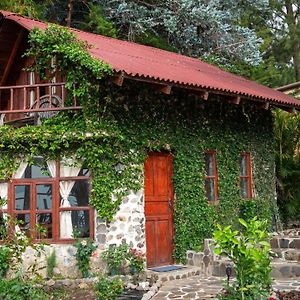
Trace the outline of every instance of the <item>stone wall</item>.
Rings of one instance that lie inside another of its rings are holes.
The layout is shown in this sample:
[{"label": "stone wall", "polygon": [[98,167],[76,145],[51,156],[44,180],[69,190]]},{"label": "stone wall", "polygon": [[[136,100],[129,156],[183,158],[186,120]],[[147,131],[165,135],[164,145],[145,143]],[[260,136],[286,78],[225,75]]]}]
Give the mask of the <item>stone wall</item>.
[{"label": "stone wall", "polygon": [[[22,261],[23,261],[22,268],[23,272],[30,275],[33,266],[36,265],[36,269],[42,277],[46,277],[47,271],[47,257],[49,257],[54,250],[56,254],[56,266],[54,269],[54,275],[59,277],[68,278],[80,278],[81,276],[79,271],[76,265],[76,260],[75,256],[76,252],[76,248],[72,245],[61,244],[45,245],[44,250],[39,258],[37,255],[37,252],[31,248],[27,248],[26,252],[23,254]],[[102,250],[99,247],[93,254],[91,258],[91,272],[99,272],[105,270],[106,266],[105,265],[100,258]]]},{"label": "stone wall", "polygon": [[110,245],[119,245],[123,243],[127,243],[131,247],[139,249],[145,253],[146,249],[145,236],[145,224],[144,205],[144,201],[143,190],[136,193],[131,192],[128,196],[124,197],[119,209],[112,222],[108,224],[100,219],[96,217],[96,241],[104,248]]},{"label": "stone wall", "polygon": [[[127,243],[131,247],[139,249],[144,253],[146,252],[145,229],[144,201],[143,190],[136,193],[131,192],[128,196],[124,197],[119,209],[112,222],[108,224],[97,217],[95,217],[95,243],[98,244],[98,248],[93,254],[91,261],[92,272],[101,271],[105,270],[105,265],[101,259],[101,253],[111,245],[119,245],[123,243]],[[54,250],[56,254],[56,266],[54,270],[55,275],[63,277],[72,278],[80,277],[80,274],[77,268],[75,255],[76,253],[76,249],[73,245],[67,244],[53,244],[45,246],[45,252],[40,258],[36,258],[36,252],[31,248],[27,249],[23,256],[23,271],[27,273],[31,266],[35,264],[35,260],[37,260],[37,267],[41,276],[46,277],[46,259]]]},{"label": "stone wall", "polygon": [[213,271],[213,267],[214,257],[215,256],[214,251],[214,247],[212,244],[213,240],[209,239],[205,239],[204,242],[204,248],[203,252],[198,252],[189,250],[188,252],[187,250],[187,257],[186,257],[188,265],[200,267],[202,275],[207,276],[211,276]]}]

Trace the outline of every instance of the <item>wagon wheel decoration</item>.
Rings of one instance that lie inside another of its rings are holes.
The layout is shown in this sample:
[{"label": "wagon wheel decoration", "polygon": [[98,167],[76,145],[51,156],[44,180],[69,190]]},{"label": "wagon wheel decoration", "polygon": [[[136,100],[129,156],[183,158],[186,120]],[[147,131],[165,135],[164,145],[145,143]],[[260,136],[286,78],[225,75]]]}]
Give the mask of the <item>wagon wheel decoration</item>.
[{"label": "wagon wheel decoration", "polygon": [[[52,108],[57,108],[62,106],[62,100],[59,96],[55,95],[51,95],[47,94],[47,95],[42,96],[32,104],[31,109],[49,109],[49,111],[35,112],[34,114],[38,116],[40,119],[44,119],[53,117],[57,115],[58,113],[58,111],[51,111]],[[33,113],[29,114],[32,115],[32,114]]]}]

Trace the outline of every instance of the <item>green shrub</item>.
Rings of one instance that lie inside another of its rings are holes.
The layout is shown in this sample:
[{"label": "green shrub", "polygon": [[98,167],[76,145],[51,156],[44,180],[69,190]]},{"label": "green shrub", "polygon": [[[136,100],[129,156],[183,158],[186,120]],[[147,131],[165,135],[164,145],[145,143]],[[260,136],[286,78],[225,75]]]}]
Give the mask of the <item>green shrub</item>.
[{"label": "green shrub", "polygon": [[123,291],[124,287],[122,282],[119,278],[109,279],[108,277],[102,276],[95,285],[95,289],[96,295],[98,300],[115,300]]},{"label": "green shrub", "polygon": [[5,278],[9,269],[10,265],[11,256],[10,249],[4,245],[0,247],[0,279]]},{"label": "green shrub", "polygon": [[48,278],[52,278],[54,274],[54,269],[56,265],[56,253],[54,249],[51,254],[47,257],[47,276]]},{"label": "green shrub", "polygon": [[77,236],[76,239],[74,246],[76,247],[77,251],[75,256],[77,261],[77,266],[81,273],[83,278],[89,277],[90,275],[90,258],[93,252],[97,249],[97,245],[94,244],[91,240],[87,239],[79,239]]},{"label": "green shrub", "polygon": [[243,228],[241,231],[232,231],[231,226],[223,228],[219,225],[217,225],[218,229],[214,233],[214,237],[216,245],[215,254],[226,256],[234,263],[236,274],[236,280],[231,286],[227,285],[225,294],[219,296],[219,299],[234,300],[240,300],[249,299],[256,300],[269,296],[269,292],[271,285],[270,249],[269,236],[266,230],[267,226],[267,221],[258,221],[256,217],[255,217],[248,222],[242,219],[238,219]]},{"label": "green shrub", "polygon": [[109,274],[112,275],[118,275],[123,274],[125,273],[125,269],[126,261],[128,260],[129,256],[129,248],[127,244],[123,244],[118,246],[114,245],[110,245],[110,247],[101,254],[102,258],[107,264],[109,270]]},{"label": "green shrub", "polygon": [[49,299],[49,298],[46,292],[41,288],[34,287],[34,286],[31,282],[27,281],[25,281],[19,278],[16,278],[12,280],[0,280],[0,299],[7,300],[45,300]]}]

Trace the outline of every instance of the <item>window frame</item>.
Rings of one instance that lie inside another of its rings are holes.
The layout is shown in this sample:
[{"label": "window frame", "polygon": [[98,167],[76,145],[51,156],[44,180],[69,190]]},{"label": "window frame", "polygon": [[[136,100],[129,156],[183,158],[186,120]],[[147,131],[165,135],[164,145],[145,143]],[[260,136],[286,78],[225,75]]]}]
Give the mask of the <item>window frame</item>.
[{"label": "window frame", "polygon": [[204,162],[205,164],[204,169],[205,167],[204,185],[205,193],[207,194],[206,186],[205,184],[206,180],[211,180],[211,178],[214,182],[214,199],[212,200],[210,200],[206,197],[209,204],[216,204],[219,202],[218,187],[218,173],[216,156],[217,152],[216,150],[207,150],[204,152],[204,156],[209,155],[213,156],[212,157],[213,169],[213,174],[215,175],[208,175],[207,168],[206,170],[205,156],[204,158]]},{"label": "window frame", "polygon": [[[245,158],[246,175],[241,175],[241,162],[239,162],[239,183],[240,197],[243,199],[251,199],[253,198],[252,179],[252,164],[251,153],[249,152],[241,152],[239,157],[240,161],[242,157],[246,157]],[[248,183],[247,186],[248,186],[247,191],[247,196],[245,197],[242,196],[241,183],[242,179],[246,179]]]},{"label": "window frame", "polygon": [[[13,217],[17,214],[30,214],[30,223],[31,237],[35,243],[41,242],[41,241],[54,244],[74,243],[74,238],[60,238],[60,211],[89,211],[89,238],[94,240],[94,215],[95,215],[93,207],[89,205],[87,206],[60,207],[60,201],[61,199],[59,185],[60,181],[73,181],[88,180],[89,184],[89,195],[91,194],[92,176],[86,176],[60,177],[60,161],[56,161],[56,172],[55,177],[43,178],[25,178],[11,179],[8,183],[8,194],[7,209],[0,209],[0,213],[5,213]],[[36,222],[36,215],[39,213],[52,213],[52,238],[45,238],[41,239],[37,238],[36,230],[34,230]],[[36,198],[36,186],[42,184],[52,184],[52,210],[37,210],[36,207],[37,203]],[[19,185],[30,185],[30,204],[31,202],[30,210],[15,210],[15,186]]]}]

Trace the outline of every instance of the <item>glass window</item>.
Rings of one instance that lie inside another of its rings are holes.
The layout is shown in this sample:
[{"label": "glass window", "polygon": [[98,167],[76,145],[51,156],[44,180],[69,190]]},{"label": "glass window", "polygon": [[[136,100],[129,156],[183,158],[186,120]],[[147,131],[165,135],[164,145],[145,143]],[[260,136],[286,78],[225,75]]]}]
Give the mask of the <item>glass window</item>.
[{"label": "glass window", "polygon": [[28,166],[26,168],[24,173],[21,178],[35,179],[38,178],[47,178],[51,177],[51,175],[46,162],[42,157],[36,157],[32,160],[34,160],[34,164],[28,164]]},{"label": "glass window", "polygon": [[15,210],[30,210],[30,197],[31,199],[30,190],[30,185],[17,185],[19,186],[15,186]]},{"label": "glass window", "polygon": [[[76,233],[80,236],[78,237],[85,238],[90,237],[90,214],[89,210],[74,210],[72,211],[65,211],[61,213],[61,218],[63,218],[63,214],[67,213],[71,214],[71,221],[73,230],[73,234],[76,230]],[[61,232],[62,237],[66,238],[64,232]]]},{"label": "glass window", "polygon": [[239,161],[240,169],[240,196],[243,198],[252,198],[252,183],[251,164],[251,160],[250,153],[242,153],[241,152]]},{"label": "glass window", "polygon": [[217,184],[218,178],[217,173],[216,158],[215,151],[209,151],[204,154],[205,163],[205,174],[206,172],[205,181],[205,186],[206,196],[209,202],[217,201],[218,196],[217,191]]},{"label": "glass window", "polygon": [[37,232],[37,239],[52,239],[52,214],[48,213],[40,213],[36,215],[36,224],[38,224],[39,228],[39,229]]},{"label": "glass window", "polygon": [[11,183],[13,194],[12,205],[6,210],[1,211],[12,215],[16,221],[16,228],[25,232],[25,234],[32,237],[36,240],[47,239],[53,241],[72,240],[76,229],[81,237],[88,237],[92,238],[93,229],[92,224],[93,209],[89,206],[90,180],[89,178],[90,172],[86,167],[81,167],[69,158],[68,165],[60,163],[60,175],[56,170],[57,162],[53,161],[46,162],[41,156],[34,159],[35,164],[27,165],[22,178],[19,177],[12,179]]},{"label": "glass window", "polygon": [[[77,180],[74,184],[68,197],[68,200],[71,206],[76,206],[74,207],[83,206],[88,206],[89,202],[89,181],[87,180]],[[63,183],[67,183],[66,181]],[[61,198],[61,202],[62,204],[62,200]]]},{"label": "glass window", "polygon": [[36,199],[37,205],[36,203],[37,210],[45,210],[52,209],[52,184],[37,184],[36,187]]}]

